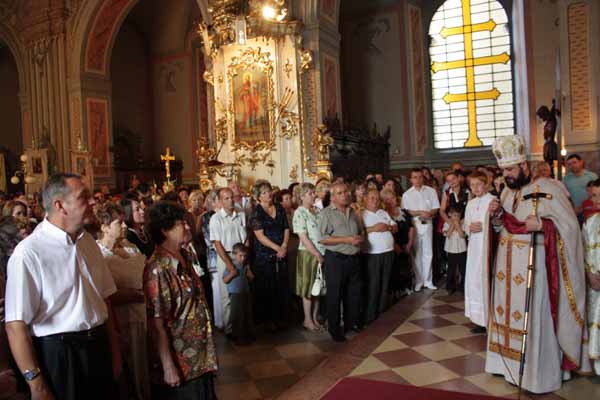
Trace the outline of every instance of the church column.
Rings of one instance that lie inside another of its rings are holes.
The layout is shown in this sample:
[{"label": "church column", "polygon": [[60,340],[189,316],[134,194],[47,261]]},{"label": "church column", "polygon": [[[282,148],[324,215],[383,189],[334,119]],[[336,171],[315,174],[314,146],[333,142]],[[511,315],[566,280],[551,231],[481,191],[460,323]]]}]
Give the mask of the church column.
[{"label": "church column", "polygon": [[[29,97],[28,107],[23,109],[24,131],[26,137],[30,135],[34,145],[45,146],[45,141],[54,148],[56,154],[55,167],[58,171],[68,169],[70,165],[69,154],[70,147],[68,110],[66,86],[66,57],[65,46],[66,42],[65,27],[66,14],[63,9],[58,8],[32,9],[29,14],[23,15],[21,35],[26,48],[26,56],[25,67],[29,84],[27,89],[28,93],[23,95],[22,99]],[[29,118],[31,122],[30,126],[26,123]]]}]

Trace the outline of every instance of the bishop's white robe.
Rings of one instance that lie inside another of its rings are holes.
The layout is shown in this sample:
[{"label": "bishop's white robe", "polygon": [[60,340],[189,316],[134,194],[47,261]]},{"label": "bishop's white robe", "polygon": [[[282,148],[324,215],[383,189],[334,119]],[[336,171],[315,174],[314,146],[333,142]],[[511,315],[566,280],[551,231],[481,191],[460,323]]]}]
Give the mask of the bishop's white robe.
[{"label": "bishop's white robe", "polygon": [[[548,179],[541,178],[517,191],[507,188],[502,192],[501,202],[505,212],[510,214],[520,221],[524,221],[532,212],[532,201],[522,199],[526,195],[532,193],[537,185],[540,192],[553,195],[552,199],[539,199],[538,217],[551,220],[556,228],[557,234],[556,246],[558,266],[555,278],[557,282],[557,312],[556,331],[551,311],[550,288],[546,266],[544,241],[545,232],[538,233],[535,245],[536,253],[534,291],[531,307],[523,383],[523,388],[534,393],[544,393],[558,390],[561,386],[563,374],[562,368],[588,371],[590,367],[587,351],[583,346],[585,334],[585,307],[586,285],[583,264],[584,259],[580,228],[570,202],[562,190]],[[507,229],[508,216],[500,229],[494,274],[494,288],[490,308],[490,329],[488,335],[488,349],[486,359],[486,372],[503,375],[507,381],[518,385],[519,373],[519,363],[524,325],[528,252],[531,238],[531,234],[511,234]]]},{"label": "bishop's white robe", "polygon": [[[466,207],[464,222],[464,230],[468,237],[467,260],[465,282],[465,315],[475,324],[483,327],[487,327],[488,318],[489,296],[489,274],[490,230],[489,214],[488,210],[490,202],[494,199],[493,195],[487,193],[480,197],[476,197],[469,201]],[[482,232],[470,232],[469,227],[471,223],[482,222]]]},{"label": "bishop's white robe", "polygon": [[[596,374],[600,375],[600,291],[594,290],[588,287],[588,316],[589,338],[589,355],[593,363]],[[597,213],[587,219],[583,226],[583,233],[585,253],[585,261],[586,269],[593,273],[600,273],[600,213]]]}]

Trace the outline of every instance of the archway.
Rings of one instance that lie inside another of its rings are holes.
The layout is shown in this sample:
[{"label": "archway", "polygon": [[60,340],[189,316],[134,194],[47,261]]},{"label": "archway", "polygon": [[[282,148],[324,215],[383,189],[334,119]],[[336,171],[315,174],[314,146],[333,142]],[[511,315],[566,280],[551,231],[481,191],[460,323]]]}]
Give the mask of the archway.
[{"label": "archway", "polygon": [[10,192],[23,191],[23,184],[15,185],[11,184],[10,178],[20,167],[20,156],[23,152],[24,148],[24,143],[21,124],[21,107],[19,97],[19,74],[16,60],[11,50],[6,43],[0,40],[0,88],[0,123],[2,127],[2,142],[0,145],[0,190]]},{"label": "archway", "polygon": [[199,134],[206,130],[206,90],[202,77],[204,70],[204,57],[200,43],[195,34],[197,24],[202,18],[196,0],[157,1],[113,0],[95,4],[93,11],[83,9],[79,19],[86,25],[76,36],[81,45],[80,57],[76,61],[81,87],[73,90],[74,105],[82,109],[81,129],[94,159],[96,182],[117,184],[122,189],[127,183],[127,176],[140,173],[145,180],[162,181],[159,162],[161,153],[169,146],[186,170],[176,183],[195,183],[195,147]]}]

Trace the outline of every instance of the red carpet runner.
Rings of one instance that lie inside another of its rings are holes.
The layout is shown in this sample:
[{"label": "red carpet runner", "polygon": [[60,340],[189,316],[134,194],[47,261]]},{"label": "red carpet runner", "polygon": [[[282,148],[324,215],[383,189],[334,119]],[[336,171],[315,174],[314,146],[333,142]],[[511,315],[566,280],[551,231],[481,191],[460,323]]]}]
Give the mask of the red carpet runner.
[{"label": "red carpet runner", "polygon": [[485,395],[454,392],[391,383],[354,378],[345,378],[340,381],[321,398],[325,400],[352,400],[356,399],[364,400],[365,398],[381,400],[469,400],[497,400],[500,398]]}]

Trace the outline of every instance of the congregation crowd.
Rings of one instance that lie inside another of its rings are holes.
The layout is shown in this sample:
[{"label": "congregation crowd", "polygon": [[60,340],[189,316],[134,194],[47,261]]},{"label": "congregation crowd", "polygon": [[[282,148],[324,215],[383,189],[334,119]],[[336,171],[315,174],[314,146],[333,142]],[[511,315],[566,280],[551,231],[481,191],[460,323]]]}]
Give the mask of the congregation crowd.
[{"label": "congregation crowd", "polygon": [[[18,376],[23,376],[34,399],[132,398],[139,399],[216,399],[214,380],[218,370],[218,356],[214,342],[215,328],[240,347],[253,342],[258,334],[288,329],[294,322],[295,309],[302,315],[302,326],[309,331],[328,331],[333,341],[343,342],[350,331],[360,332],[402,297],[443,284],[449,293],[465,292],[465,313],[477,327],[472,332],[484,335],[488,330],[488,294],[480,283],[486,259],[491,256],[491,217],[506,185],[514,181],[495,165],[467,168],[457,161],[447,169],[414,168],[407,177],[411,185],[405,192],[401,181],[377,173],[357,182],[338,177],[313,183],[295,183],[286,188],[277,188],[259,179],[246,194],[236,181],[205,193],[185,186],[160,194],[155,187],[134,180],[127,193],[112,193],[106,188],[91,192],[76,174],[52,175],[40,196],[1,195],[0,244],[0,289],[2,324],[0,332],[0,398],[19,398]],[[580,157],[574,153],[565,161],[568,172],[562,182],[553,178],[551,166],[541,161],[531,168],[529,180],[551,179],[569,199],[581,225],[600,211],[600,182],[596,174],[586,170]],[[586,266],[589,296],[600,294],[600,274],[590,265]]]}]

